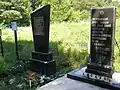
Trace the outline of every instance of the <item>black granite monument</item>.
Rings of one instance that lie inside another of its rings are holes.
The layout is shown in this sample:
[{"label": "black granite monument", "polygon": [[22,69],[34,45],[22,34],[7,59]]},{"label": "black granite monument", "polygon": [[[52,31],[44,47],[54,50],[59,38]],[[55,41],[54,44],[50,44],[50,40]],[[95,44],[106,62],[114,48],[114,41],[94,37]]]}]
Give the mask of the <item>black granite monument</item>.
[{"label": "black granite monument", "polygon": [[116,15],[116,8],[114,7],[109,7],[107,8],[92,8],[91,11],[91,31],[90,48],[90,53],[89,64],[88,62],[87,66],[80,68],[74,71],[67,74],[67,77],[70,78],[77,80],[83,81],[89,83],[100,86],[106,88],[114,90],[120,90],[120,82],[118,77],[115,76],[120,75],[120,73],[118,73],[114,72],[114,68],[113,64],[114,58],[114,47],[115,33]]},{"label": "black granite monument", "polygon": [[87,66],[86,72],[89,73],[100,75],[108,77],[112,77],[112,75],[114,70],[113,63],[114,45],[114,40],[115,24],[115,8],[102,8],[100,9],[91,9],[91,36],[90,53],[90,61],[88,65]]},{"label": "black granite monument", "polygon": [[50,5],[47,5],[37,10],[31,14],[31,19],[33,34],[34,43],[34,47],[35,51],[32,52],[32,58],[30,60],[30,69],[39,73],[42,75],[50,75],[55,73],[56,69],[56,67],[55,60],[53,60],[53,56],[51,52],[49,52],[49,33],[50,17]]}]

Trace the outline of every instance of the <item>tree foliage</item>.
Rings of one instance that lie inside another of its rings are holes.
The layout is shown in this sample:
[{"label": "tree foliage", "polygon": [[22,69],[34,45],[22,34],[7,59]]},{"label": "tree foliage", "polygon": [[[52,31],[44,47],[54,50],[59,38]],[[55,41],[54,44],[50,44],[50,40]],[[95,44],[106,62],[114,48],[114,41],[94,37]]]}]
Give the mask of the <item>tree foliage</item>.
[{"label": "tree foliage", "polygon": [[14,20],[16,20],[20,23],[19,24],[25,25],[29,25],[30,23],[30,15],[32,11],[32,7],[33,6],[37,9],[44,5],[49,4],[51,5],[51,19],[49,19],[53,22],[71,21],[77,21],[77,22],[81,20],[88,19],[88,18],[90,15],[90,8],[97,7],[112,6],[116,6],[117,10],[117,18],[120,17],[120,3],[119,3],[116,1],[112,2],[111,0],[33,0],[34,4],[32,6],[32,1],[32,0],[4,0],[0,0],[0,23],[9,23]]},{"label": "tree foliage", "polygon": [[29,1],[25,0],[6,0],[2,1],[2,0],[0,2],[0,23],[3,23],[1,22],[6,23],[11,23],[9,22],[17,20],[19,22],[26,23],[26,20],[29,24],[29,15],[30,11],[28,7],[29,7],[29,3],[28,5]]},{"label": "tree foliage", "polygon": [[[67,0],[51,0],[50,2],[49,0],[49,4],[51,4],[51,21],[68,21],[71,14],[71,9],[70,2]],[[44,3],[48,3],[46,2],[43,3],[44,6]]]},{"label": "tree foliage", "polygon": [[5,22],[6,23],[10,21],[20,19],[22,17],[19,11],[13,9],[16,7],[14,7],[12,2],[5,0],[7,1],[0,1],[0,16],[1,22]]}]

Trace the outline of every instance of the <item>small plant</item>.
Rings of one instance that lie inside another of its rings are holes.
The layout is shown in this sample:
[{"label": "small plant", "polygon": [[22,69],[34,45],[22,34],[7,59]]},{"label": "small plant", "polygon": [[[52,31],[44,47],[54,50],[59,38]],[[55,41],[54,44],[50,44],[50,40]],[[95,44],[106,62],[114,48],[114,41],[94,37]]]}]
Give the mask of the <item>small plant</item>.
[{"label": "small plant", "polygon": [[11,64],[7,63],[4,58],[0,57],[0,78],[8,76],[10,70]]}]

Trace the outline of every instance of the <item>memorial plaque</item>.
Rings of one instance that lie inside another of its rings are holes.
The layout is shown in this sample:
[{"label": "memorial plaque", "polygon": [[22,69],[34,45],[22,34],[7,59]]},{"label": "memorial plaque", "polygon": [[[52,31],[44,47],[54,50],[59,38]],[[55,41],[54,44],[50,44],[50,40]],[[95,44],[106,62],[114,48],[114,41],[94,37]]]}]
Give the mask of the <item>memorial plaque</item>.
[{"label": "memorial plaque", "polygon": [[40,17],[34,17],[34,35],[43,35],[44,37],[44,30],[43,32],[44,28],[44,17],[42,16]]},{"label": "memorial plaque", "polygon": [[95,8],[91,9],[91,47],[90,51],[91,59],[91,63],[95,63],[103,66],[105,65],[110,66],[112,65],[112,62],[114,50],[113,48],[114,44],[114,40],[115,24],[115,8],[113,7],[109,7],[111,8]]}]

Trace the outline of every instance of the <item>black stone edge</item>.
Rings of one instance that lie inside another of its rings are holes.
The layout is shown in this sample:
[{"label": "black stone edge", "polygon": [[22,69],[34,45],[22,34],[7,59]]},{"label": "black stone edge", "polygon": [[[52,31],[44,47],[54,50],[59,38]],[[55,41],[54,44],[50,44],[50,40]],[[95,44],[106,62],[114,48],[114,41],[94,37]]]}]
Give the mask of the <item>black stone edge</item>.
[{"label": "black stone edge", "polygon": [[[55,71],[51,73],[47,74],[46,71],[42,71],[40,70],[41,71],[37,71],[32,68],[30,68],[30,70],[41,73],[41,75],[47,75],[45,76],[55,75],[56,73],[56,65],[55,61],[56,60],[47,61],[43,61],[35,59],[29,58],[30,63],[31,62],[33,62],[31,61],[36,62],[46,65],[53,62],[55,63],[54,66],[55,64],[55,70],[54,68]],[[46,70],[45,66],[44,69],[45,70]]]},{"label": "black stone edge", "polygon": [[51,52],[45,53],[32,51],[32,58],[35,59],[43,61],[49,61],[53,60],[53,53]]},{"label": "black stone edge", "polygon": [[110,73],[108,73],[101,71],[93,69],[91,69],[87,68],[86,71],[88,73],[93,73],[91,74],[99,75],[111,78],[112,76],[112,74]]},{"label": "black stone edge", "polygon": [[[67,78],[70,78],[75,80],[82,81],[82,82],[86,82],[87,83],[102,87],[102,88],[106,88],[111,90],[120,90],[120,86],[117,86],[117,85],[113,85],[98,80],[93,80],[94,79],[86,78],[81,76],[78,76],[76,74],[74,74],[76,71],[80,70],[81,68],[79,68],[67,74]],[[83,68],[83,67],[82,67]]]},{"label": "black stone edge", "polygon": [[96,63],[92,64],[93,63],[88,63],[87,66],[88,68],[95,69],[100,71],[109,72],[110,73],[113,68],[110,66],[108,67],[110,68],[105,68],[104,65],[102,66],[97,65]]},{"label": "black stone edge", "polygon": [[41,52],[32,51],[32,53],[42,54],[49,55],[47,54],[52,54],[52,52],[45,53]]},{"label": "black stone edge", "polygon": [[29,61],[33,61],[40,62],[46,64],[54,61],[56,60],[47,61],[43,61],[31,58],[29,58]]},{"label": "black stone edge", "polygon": [[50,8],[50,4],[48,4],[40,8],[33,11],[32,13],[33,15],[36,11],[43,10],[45,8]]}]

